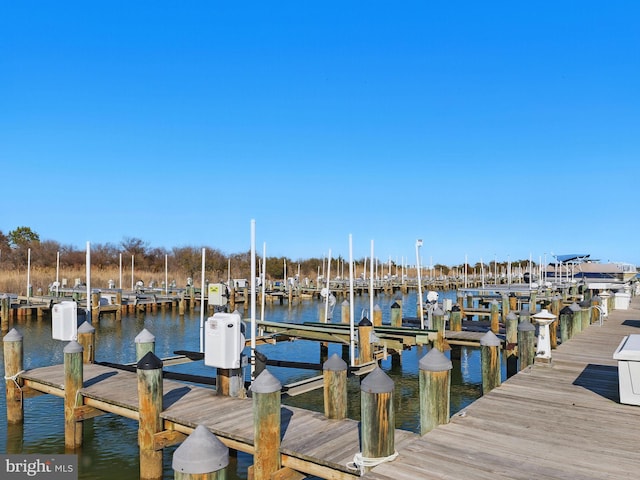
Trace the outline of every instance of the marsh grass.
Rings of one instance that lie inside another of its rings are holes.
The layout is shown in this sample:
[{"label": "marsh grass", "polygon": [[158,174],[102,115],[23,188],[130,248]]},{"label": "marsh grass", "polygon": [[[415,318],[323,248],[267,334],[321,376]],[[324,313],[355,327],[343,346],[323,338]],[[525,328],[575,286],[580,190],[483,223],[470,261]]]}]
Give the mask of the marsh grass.
[{"label": "marsh grass", "polygon": [[[47,295],[51,284],[56,281],[56,268],[33,267],[29,274],[26,268],[20,269],[0,270],[0,292],[15,294],[23,296],[27,294],[27,285],[29,279],[32,286],[32,295]],[[116,288],[120,288],[120,273],[118,268],[103,268],[99,269],[91,267],[91,288],[108,288],[110,279],[115,283]],[[74,286],[76,279],[80,279],[81,284],[86,282],[86,270],[82,268],[72,268],[68,269],[61,269],[57,275],[62,286],[66,280],[66,285],[69,289]],[[156,285],[161,285],[165,278],[164,272],[160,273],[154,272],[134,271],[133,283],[141,281],[148,286],[153,280]],[[188,275],[183,273],[170,271],[167,276],[169,284],[175,280],[177,286],[185,286]],[[122,271],[122,288],[126,290],[131,289],[132,283],[131,269]],[[195,285],[199,285],[199,279],[194,279]]]}]

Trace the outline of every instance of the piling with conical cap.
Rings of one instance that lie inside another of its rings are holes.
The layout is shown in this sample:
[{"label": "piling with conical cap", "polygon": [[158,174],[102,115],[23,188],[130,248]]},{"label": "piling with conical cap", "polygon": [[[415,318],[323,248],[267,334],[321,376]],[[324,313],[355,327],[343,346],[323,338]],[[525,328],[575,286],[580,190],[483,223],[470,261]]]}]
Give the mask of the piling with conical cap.
[{"label": "piling with conical cap", "polygon": [[449,422],[450,412],[450,391],[452,362],[438,349],[432,348],[419,362],[420,416],[420,433],[423,435],[437,426]]},{"label": "piling with conical cap", "polygon": [[163,422],[160,416],[162,409],[163,387],[162,372],[163,362],[154,353],[149,351],[138,361],[136,367],[138,392],[139,414],[138,441],[140,453],[140,479],[157,479],[162,478],[162,450],[154,449],[154,435],[162,430]]},{"label": "piling with conical cap", "polygon": [[264,369],[255,379],[251,387],[253,406],[254,430],[254,464],[251,468],[254,480],[269,480],[273,474],[281,468],[280,447],[281,419],[281,382],[271,374],[268,369]]},{"label": "piling with conical cap", "polygon": [[501,341],[493,332],[489,331],[480,339],[481,351],[482,375],[482,388],[483,394],[487,393],[494,388],[501,384],[500,357],[500,351]]},{"label": "piling with conical cap", "polygon": [[92,364],[95,360],[95,328],[87,320],[79,326],[77,331],[78,337],[78,342],[83,348],[83,364]]},{"label": "piling with conical cap", "polygon": [[347,406],[347,363],[335,353],[323,364],[323,373],[324,389],[323,393],[324,401],[324,412],[326,417],[330,419],[342,419],[346,418]]},{"label": "piling with conical cap", "polygon": [[63,348],[65,381],[64,386],[64,407],[65,429],[65,448],[73,450],[82,445],[82,423],[77,421],[75,417],[75,408],[81,404],[82,400],[80,395],[78,394],[83,385],[83,347],[76,341],[71,341]]},{"label": "piling with conical cap", "polygon": [[215,435],[202,425],[198,425],[194,430],[174,452],[172,460],[172,465],[175,480],[224,480],[226,469],[229,463],[229,448],[220,441]]},{"label": "piling with conical cap", "polygon": [[395,416],[393,402],[394,381],[377,366],[361,383],[361,429],[362,455],[366,458],[382,458],[391,456],[394,452]]}]

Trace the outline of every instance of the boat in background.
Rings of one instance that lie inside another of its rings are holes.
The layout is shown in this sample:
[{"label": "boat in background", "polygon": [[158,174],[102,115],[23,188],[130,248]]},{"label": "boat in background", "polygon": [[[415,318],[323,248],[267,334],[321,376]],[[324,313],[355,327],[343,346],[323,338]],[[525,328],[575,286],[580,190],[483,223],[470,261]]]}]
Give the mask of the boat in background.
[{"label": "boat in background", "polygon": [[588,284],[590,288],[610,288],[616,285],[623,285],[636,280],[638,275],[638,271],[635,264],[624,262],[611,262],[603,263],[598,260],[591,259],[589,254],[570,254],[555,256],[556,262],[547,265],[545,274],[548,281],[564,282],[581,281]]}]

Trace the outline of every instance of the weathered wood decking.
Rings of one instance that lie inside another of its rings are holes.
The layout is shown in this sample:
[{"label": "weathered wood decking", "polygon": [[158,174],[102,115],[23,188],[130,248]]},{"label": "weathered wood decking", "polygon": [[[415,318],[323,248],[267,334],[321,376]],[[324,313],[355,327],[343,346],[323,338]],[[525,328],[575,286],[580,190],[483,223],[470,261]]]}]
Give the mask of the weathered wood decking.
[{"label": "weathered wood decking", "polygon": [[440,426],[422,437],[395,442],[399,456],[395,461],[378,466],[363,478],[374,480],[455,479],[633,479],[640,478],[640,453],[638,449],[640,420],[640,407],[619,404],[617,361],[611,357],[625,334],[640,333],[640,297],[634,297],[630,310],[614,310],[602,326],[593,325],[553,351],[553,367],[535,365],[511,378],[452,418],[449,424]]}]

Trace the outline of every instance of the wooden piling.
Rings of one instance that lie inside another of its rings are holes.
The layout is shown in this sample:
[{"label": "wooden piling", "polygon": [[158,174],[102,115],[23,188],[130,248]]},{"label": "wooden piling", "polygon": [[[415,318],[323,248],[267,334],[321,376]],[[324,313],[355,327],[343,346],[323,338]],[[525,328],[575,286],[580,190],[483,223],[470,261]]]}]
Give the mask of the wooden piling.
[{"label": "wooden piling", "polygon": [[382,312],[381,307],[377,304],[376,304],[373,309],[373,325],[376,326],[381,326],[382,324]]},{"label": "wooden piling", "polygon": [[530,293],[529,304],[529,311],[532,315],[536,313],[537,311],[537,295],[536,291],[532,290]]},{"label": "wooden piling", "polygon": [[64,388],[64,400],[65,448],[69,450],[74,450],[82,445],[82,422],[76,421],[75,413],[75,409],[83,403],[79,394],[79,390],[83,387],[83,348],[77,341],[70,341],[64,348],[64,371],[65,375]]},{"label": "wooden piling", "polygon": [[266,368],[254,381],[251,388],[252,392],[254,427],[254,464],[251,468],[254,480],[270,480],[273,474],[281,468],[280,447],[281,421],[281,384]]},{"label": "wooden piling", "polygon": [[446,344],[444,333],[445,333],[445,323],[444,312],[439,306],[434,309],[432,316],[432,328],[437,331],[437,337],[434,343],[434,347],[444,353]]},{"label": "wooden piling", "polygon": [[4,334],[9,331],[10,319],[10,298],[7,294],[0,295],[0,307],[1,325],[0,329],[3,335]]},{"label": "wooden piling", "polygon": [[140,361],[147,353],[151,352],[155,354],[155,336],[145,328],[134,338],[136,350],[136,361]]},{"label": "wooden piling", "polygon": [[342,419],[346,418],[347,410],[347,363],[335,353],[323,364],[323,371],[324,389],[323,393],[324,403],[324,412],[326,418],[333,419]]},{"label": "wooden piling", "polygon": [[512,310],[506,317],[505,332],[506,330],[506,356],[507,376],[508,378],[514,375],[518,371],[517,366],[517,353],[518,331],[518,317]]},{"label": "wooden piling", "polygon": [[392,456],[395,451],[395,441],[394,437],[395,427],[395,417],[393,400],[394,382],[377,366],[361,383],[361,428],[362,456],[366,459],[380,459]]},{"label": "wooden piling", "polygon": [[115,313],[116,321],[121,321],[122,317],[122,291],[123,290],[119,289],[116,291],[115,298],[115,303],[118,307]]},{"label": "wooden piling", "polygon": [[462,331],[462,313],[459,305],[456,304],[452,306],[449,317],[449,330],[454,331]]},{"label": "wooden piling", "polygon": [[172,465],[175,480],[226,480],[226,469],[229,463],[229,448],[220,441],[215,435],[202,425],[198,425],[194,430],[174,452],[172,460]]},{"label": "wooden piling", "polygon": [[432,348],[419,362],[420,433],[423,435],[439,425],[448,423],[450,416],[450,394],[452,362],[438,349]]},{"label": "wooden piling", "polygon": [[91,364],[95,362],[95,329],[89,322],[85,321],[79,326],[77,331],[78,337],[78,343],[83,347],[83,364]]},{"label": "wooden piling", "polygon": [[483,395],[501,384],[501,374],[500,349],[501,343],[494,333],[489,331],[480,339],[481,351],[482,375],[482,391]]},{"label": "wooden piling", "polygon": [[559,320],[560,334],[560,339],[561,343],[565,343],[572,337],[573,333],[572,331],[573,327],[573,311],[568,305],[560,310]]},{"label": "wooden piling", "polygon": [[349,324],[350,322],[350,304],[348,300],[344,300],[341,304],[341,323]]},{"label": "wooden piling", "polygon": [[23,370],[23,337],[14,327],[3,338],[4,369],[5,381],[6,404],[7,420],[8,424],[22,424],[24,419],[22,389],[22,381],[18,376]]},{"label": "wooden piling", "polygon": [[506,326],[507,316],[510,311],[509,300],[509,296],[505,293],[503,293],[501,297],[501,320]]},{"label": "wooden piling", "polygon": [[140,455],[140,479],[149,480],[163,479],[162,450],[156,450],[154,446],[154,435],[162,430],[163,422],[160,416],[162,409],[163,388],[162,371],[163,362],[154,353],[149,351],[139,360],[136,367],[138,392],[139,414],[138,440]]},{"label": "wooden piling", "polygon": [[590,305],[590,300],[583,300],[577,305],[581,308],[580,319],[580,323],[579,330],[580,332],[584,330],[588,327],[590,320],[591,316]]},{"label": "wooden piling", "polygon": [[91,293],[91,318],[98,324],[100,309],[101,291],[97,289],[93,289]]},{"label": "wooden piling", "polygon": [[498,334],[500,328],[499,323],[500,319],[499,304],[495,299],[490,302],[490,317],[491,325],[490,329],[494,334]]},{"label": "wooden piling", "polygon": [[373,359],[373,354],[371,344],[371,334],[373,330],[373,327],[370,321],[365,317],[358,323],[358,356],[360,364],[371,362]]},{"label": "wooden piling", "polygon": [[570,339],[577,334],[581,332],[582,325],[582,308],[575,302],[568,306],[572,311],[571,322],[571,326],[569,335],[569,339]]},{"label": "wooden piling", "polygon": [[534,363],[535,353],[535,326],[529,321],[521,321],[518,326],[518,347],[519,367],[519,371],[523,370]]},{"label": "wooden piling", "polygon": [[591,313],[589,321],[587,325],[598,322],[600,313],[599,309],[593,307],[597,307],[601,305],[602,299],[603,298],[598,295],[596,295],[591,298]]},{"label": "wooden piling", "polygon": [[402,327],[402,306],[396,301],[390,306],[391,316],[391,322],[390,322],[392,327]]}]

